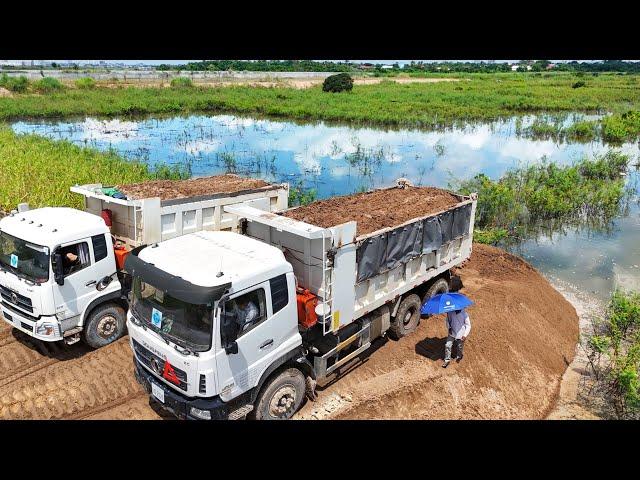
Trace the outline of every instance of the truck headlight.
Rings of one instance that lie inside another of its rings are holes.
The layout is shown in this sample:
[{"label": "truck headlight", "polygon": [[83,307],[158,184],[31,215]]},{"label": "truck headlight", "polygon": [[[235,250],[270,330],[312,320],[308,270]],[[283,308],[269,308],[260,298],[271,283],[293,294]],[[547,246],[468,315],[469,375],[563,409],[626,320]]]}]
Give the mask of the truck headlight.
[{"label": "truck headlight", "polygon": [[57,330],[56,325],[55,325],[51,323],[44,323],[37,326],[36,331],[37,334],[47,336],[57,334]]},{"label": "truck headlight", "polygon": [[190,414],[195,417],[206,420],[211,420],[211,412],[207,410],[202,410],[195,407],[191,407],[190,410]]}]

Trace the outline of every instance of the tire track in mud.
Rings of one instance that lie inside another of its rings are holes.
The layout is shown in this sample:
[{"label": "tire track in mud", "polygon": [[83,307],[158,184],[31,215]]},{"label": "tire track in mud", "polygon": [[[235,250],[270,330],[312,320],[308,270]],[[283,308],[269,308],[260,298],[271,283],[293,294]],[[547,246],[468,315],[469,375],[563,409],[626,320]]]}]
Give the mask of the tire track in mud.
[{"label": "tire track in mud", "polygon": [[[92,350],[80,344],[69,346],[39,342],[14,330],[15,340],[0,347],[0,419],[80,419],[106,412],[135,400],[144,398],[148,395],[136,382],[133,372],[132,354],[126,337],[102,349]],[[144,412],[144,406],[141,402],[137,407],[138,416],[132,418],[154,418],[158,415],[147,405],[148,412]]]}]

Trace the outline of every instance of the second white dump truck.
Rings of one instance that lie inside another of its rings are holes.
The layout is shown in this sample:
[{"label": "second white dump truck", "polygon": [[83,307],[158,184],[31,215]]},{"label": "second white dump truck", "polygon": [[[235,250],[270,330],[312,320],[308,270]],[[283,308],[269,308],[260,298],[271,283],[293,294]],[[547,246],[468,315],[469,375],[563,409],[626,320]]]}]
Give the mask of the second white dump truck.
[{"label": "second white dump truck", "polygon": [[[454,196],[454,203],[443,210],[358,236],[355,220],[325,228],[244,205],[225,206],[225,211],[238,217],[242,232],[200,232],[136,249],[127,257],[126,268],[133,276],[132,302],[127,319],[137,379],[157,402],[180,418],[201,419],[236,419],[248,416],[259,419],[289,419],[301,406],[305,397],[315,398],[315,385],[325,383],[369,348],[375,339],[388,333],[398,339],[417,329],[422,300],[449,289],[450,269],[470,257],[477,195],[466,196],[447,193]],[[406,182],[382,191],[383,195],[407,188]]]},{"label": "second white dump truck", "polygon": [[[139,245],[166,240],[201,230],[238,230],[237,216],[223,211],[226,206],[243,204],[267,213],[286,209],[288,202],[288,184],[272,185],[235,176],[226,176],[183,181],[191,182],[211,184],[211,194],[173,198],[161,198],[159,189],[152,198],[122,199],[106,195],[102,185],[96,184],[71,187],[71,191],[84,196],[85,210],[56,207],[33,209],[23,206],[0,220],[0,310],[5,321],[17,329],[35,338],[49,342],[63,340],[69,344],[82,340],[96,349],[121,337],[125,331],[130,277],[122,270],[124,259],[131,249]],[[234,190],[215,193],[215,184],[224,181],[239,186]],[[257,188],[243,188],[243,183],[262,184]],[[176,182],[163,183],[175,191]]]}]

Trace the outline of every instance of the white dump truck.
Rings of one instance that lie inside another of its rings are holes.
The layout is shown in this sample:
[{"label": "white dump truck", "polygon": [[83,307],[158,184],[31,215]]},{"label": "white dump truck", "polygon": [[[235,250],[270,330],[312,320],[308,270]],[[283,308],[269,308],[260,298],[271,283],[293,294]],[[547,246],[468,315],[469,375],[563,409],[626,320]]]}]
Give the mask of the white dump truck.
[{"label": "white dump truck", "polygon": [[[447,192],[455,197],[452,207],[357,237],[356,221],[324,228],[245,205],[226,206],[224,211],[238,216],[241,232],[199,232],[157,244],[138,247],[127,257],[126,268],[133,276],[132,302],[127,318],[137,380],[146,388],[152,399],[177,416],[190,419],[289,418],[302,406],[305,395],[315,399],[315,389],[352,364],[376,339],[388,333],[397,340],[415,330],[419,322],[422,300],[449,290],[450,269],[470,257],[477,195],[463,196]],[[391,188],[407,188],[406,183]]]},{"label": "white dump truck", "polygon": [[273,185],[208,195],[163,199],[158,197],[129,200],[105,195],[101,184],[74,186],[71,191],[84,196],[85,211],[70,208],[52,207],[29,210],[26,204],[0,220],[0,308],[4,320],[19,330],[43,341],[64,341],[70,345],[82,339],[94,349],[112,342],[123,335],[125,331],[130,279],[122,269],[126,255],[138,245],[158,242],[201,230],[237,230],[237,216],[224,211],[224,207],[231,205],[247,205],[260,211],[273,212],[288,208],[288,184]]}]

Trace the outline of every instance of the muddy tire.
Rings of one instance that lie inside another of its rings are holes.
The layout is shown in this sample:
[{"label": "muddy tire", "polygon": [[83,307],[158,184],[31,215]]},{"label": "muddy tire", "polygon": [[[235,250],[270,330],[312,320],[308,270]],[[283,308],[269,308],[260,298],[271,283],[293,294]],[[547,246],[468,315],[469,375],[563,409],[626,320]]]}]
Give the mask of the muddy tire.
[{"label": "muddy tire", "polygon": [[[429,300],[429,299],[437,294],[445,293],[449,292],[449,282],[444,278],[440,278],[434,282],[425,293],[422,299],[422,305]],[[431,315],[427,315],[424,317],[428,317]]]},{"label": "muddy tire", "polygon": [[397,340],[411,333],[417,328],[419,321],[421,304],[419,295],[414,294],[410,294],[403,299],[399,307],[395,318],[391,324],[389,331],[389,335],[394,339]]},{"label": "muddy tire", "polygon": [[95,308],[90,314],[85,322],[83,330],[83,339],[87,345],[96,349],[112,343],[124,335],[126,326],[125,310],[120,306],[114,303],[106,303]]},{"label": "muddy tire", "polygon": [[301,371],[295,368],[288,368],[271,378],[263,387],[256,400],[255,407],[248,418],[259,420],[276,420],[289,419],[298,411],[302,404],[305,397],[306,386],[305,382],[305,378]]}]

